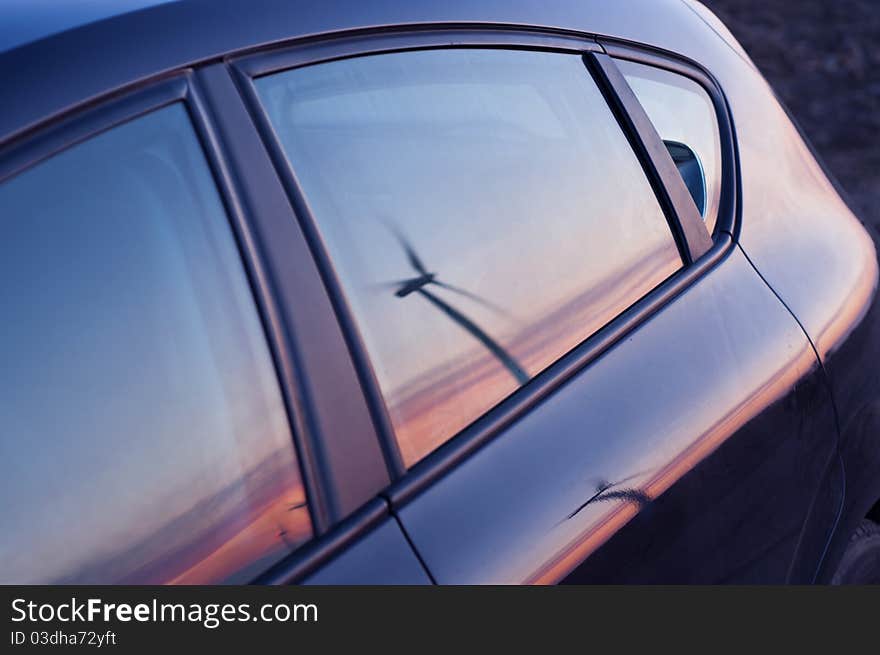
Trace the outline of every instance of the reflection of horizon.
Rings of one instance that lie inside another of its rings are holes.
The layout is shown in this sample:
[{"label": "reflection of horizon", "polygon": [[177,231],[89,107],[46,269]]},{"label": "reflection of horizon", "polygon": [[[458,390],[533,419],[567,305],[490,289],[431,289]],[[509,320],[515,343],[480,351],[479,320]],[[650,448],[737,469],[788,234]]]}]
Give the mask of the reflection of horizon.
[{"label": "reflection of horizon", "polygon": [[[491,354],[476,346],[467,353],[433,368],[405,382],[389,394],[388,404],[405,463],[410,465],[437,447],[517,389],[519,385]],[[525,325],[514,335],[499,339],[533,377],[587,338],[681,267],[678,253],[670,243],[664,243],[623,271],[618,271],[575,296],[564,300],[538,320]]]},{"label": "reflection of horizon", "polygon": [[[197,501],[139,542],[108,555],[106,550],[78,568],[55,579],[51,584],[88,584],[97,582],[119,584],[196,584],[246,582],[311,536],[311,524],[302,484],[299,480],[296,465],[289,467],[290,459],[277,450],[246,473],[211,496]],[[104,544],[105,549],[113,550],[113,544]]]}]

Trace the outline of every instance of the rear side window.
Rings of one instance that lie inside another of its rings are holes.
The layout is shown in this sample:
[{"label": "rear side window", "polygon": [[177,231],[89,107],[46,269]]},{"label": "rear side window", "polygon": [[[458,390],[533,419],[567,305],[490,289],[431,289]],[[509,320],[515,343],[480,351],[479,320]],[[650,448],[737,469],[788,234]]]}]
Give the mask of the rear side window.
[{"label": "rear side window", "polygon": [[248,581],[310,536],[311,526],[285,411],[257,313],[223,207],[183,105],[173,105],[113,129],[65,151],[1,184],[0,294],[4,315],[0,341],[0,473],[5,496],[0,516],[0,579],[4,583],[203,583]]},{"label": "rear side window", "polygon": [[717,218],[721,193],[721,149],[718,122],[713,102],[705,89],[694,80],[672,72],[647,65],[624,60],[615,61],[670,153],[711,233]]},{"label": "rear side window", "polygon": [[370,355],[406,465],[412,465],[528,381],[678,269],[682,262],[665,218],[632,150],[579,56],[546,52],[451,49],[376,55],[319,64],[257,79],[256,88],[301,186],[338,273]]}]

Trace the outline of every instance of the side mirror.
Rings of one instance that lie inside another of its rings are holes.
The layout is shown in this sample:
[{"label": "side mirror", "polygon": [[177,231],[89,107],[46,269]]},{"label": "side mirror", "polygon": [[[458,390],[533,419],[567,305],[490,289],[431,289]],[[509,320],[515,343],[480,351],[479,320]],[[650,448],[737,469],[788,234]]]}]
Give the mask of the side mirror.
[{"label": "side mirror", "polygon": [[699,212],[705,220],[706,200],[707,192],[705,178],[700,160],[691,148],[682,143],[674,141],[663,141],[696,205]]}]

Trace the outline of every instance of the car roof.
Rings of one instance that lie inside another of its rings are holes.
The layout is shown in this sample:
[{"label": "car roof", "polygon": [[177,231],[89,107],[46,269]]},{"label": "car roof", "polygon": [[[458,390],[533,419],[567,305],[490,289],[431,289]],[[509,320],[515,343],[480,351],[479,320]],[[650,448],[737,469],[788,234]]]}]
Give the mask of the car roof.
[{"label": "car roof", "polygon": [[[0,25],[21,23],[28,27],[18,36],[19,44],[0,52],[0,78],[13,102],[6,102],[0,116],[0,146],[54,117],[109,93],[177,69],[289,40],[312,38],[340,32],[434,25],[475,26],[525,26],[559,29],[573,33],[622,38],[674,50],[683,43],[693,51],[699,39],[693,36],[710,31],[685,0],[561,0],[549,4],[532,0],[338,0],[317,2],[310,0],[60,0],[15,0],[0,3]],[[47,6],[71,7],[55,17],[48,17],[45,10]],[[6,36],[9,45],[14,37]]]},{"label": "car roof", "polygon": [[176,0],[1,0],[0,5],[0,53],[49,36],[108,18]]}]

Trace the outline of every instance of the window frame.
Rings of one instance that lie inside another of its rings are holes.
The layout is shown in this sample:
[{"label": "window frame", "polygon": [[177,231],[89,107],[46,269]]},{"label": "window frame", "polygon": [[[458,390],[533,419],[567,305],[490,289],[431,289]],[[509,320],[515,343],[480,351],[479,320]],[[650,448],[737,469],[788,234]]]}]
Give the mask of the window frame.
[{"label": "window frame", "polygon": [[278,343],[279,325],[270,307],[272,300],[260,278],[259,267],[248,241],[248,228],[230,184],[230,173],[218,149],[216,136],[205,112],[204,101],[194,82],[193,71],[185,70],[169,74],[146,83],[119,90],[108,97],[87,103],[18,136],[0,148],[0,184],[68,149],[121,125],[138,119],[145,115],[177,103],[182,104],[192,124],[194,134],[204,154],[209,174],[214,183],[221,200],[255,305],[255,310],[271,354],[273,370],[281,393],[298,463],[298,472],[304,486],[313,534],[310,541],[327,529],[328,520],[320,502],[323,498],[317,475],[312,446],[303,436],[302,421],[295,418],[301,414],[296,402],[295,382],[280,359],[284,356],[284,345]]},{"label": "window frame", "polygon": [[599,38],[599,43],[609,57],[646,65],[680,75],[697,83],[708,95],[713,105],[718,124],[721,153],[721,193],[718,212],[712,235],[714,239],[723,232],[735,240],[738,238],[739,228],[738,209],[741,204],[739,182],[739,160],[736,146],[735,129],[728,102],[719,83],[709,70],[693,60],[655,48],[612,39]]},{"label": "window frame", "polygon": [[310,246],[351,351],[360,383],[368,402],[377,434],[387,459],[392,482],[402,478],[411,470],[405,467],[381,390],[352,309],[346,298],[325,244],[298,181],[259,97],[254,82],[256,78],[301,67],[360,56],[430,49],[467,48],[497,48],[553,51],[584,55],[602,49],[594,40],[558,35],[550,31],[491,29],[431,28],[422,29],[396,29],[368,35],[337,35],[310,43],[270,49],[233,58],[229,62],[240,91],[270,155]]},{"label": "window frame", "polygon": [[658,200],[666,215],[686,266],[697,260],[711,248],[711,237],[668,151],[636,96],[611,57],[604,52],[587,58],[587,63],[608,104],[616,116],[619,124],[639,159]]},{"label": "window frame", "polygon": [[[357,364],[359,378],[372,409],[379,437],[386,452],[397,453],[391,468],[392,483],[383,495],[395,510],[401,507],[535,406],[721,261],[733,246],[736,182],[733,169],[723,159],[722,202],[713,239],[709,233],[664,145],[611,57],[632,59],[696,77],[703,85],[712,78],[701,68],[677,55],[572,33],[525,27],[487,27],[466,29],[456,26],[426,26],[419,28],[386,29],[376,33],[331,35],[300,44],[275,46],[228,60],[243,98],[264,141],[310,245]],[[683,267],[675,274],[485,414],[406,470],[402,466],[397,443],[378,383],[356,323],[304,195],[256,91],[255,78],[314,64],[359,56],[419,50],[452,48],[491,48],[537,50],[581,55],[586,63],[584,74],[597,82],[645,172],[666,215],[683,258]],[[711,81],[710,94],[717,108],[727,108],[720,88]],[[721,134],[723,156],[733,154],[729,130]],[[727,114],[718,123],[729,129]]]},{"label": "window frame", "polygon": [[[387,453],[382,452],[363,392],[354,371],[352,358],[305,237],[227,66],[216,62],[196,70],[193,85],[203,109],[203,117],[215,140],[219,164],[226,166],[226,186],[235,204],[235,214],[266,308],[285,392],[291,394],[289,414],[307,460],[300,460],[303,468],[307,465],[314,481],[314,514],[320,521],[314,535],[321,535],[376,496],[391,480]],[[321,334],[321,351],[309,342],[309,335]],[[350,476],[351,462],[357,462],[359,481]],[[336,399],[332,407],[328,407],[327,398]],[[335,431],[326,427],[336,419]]]}]

